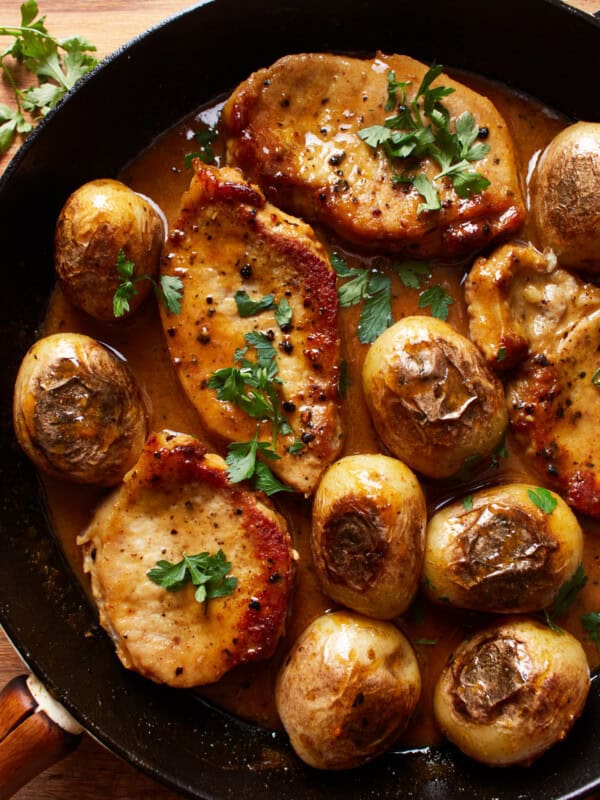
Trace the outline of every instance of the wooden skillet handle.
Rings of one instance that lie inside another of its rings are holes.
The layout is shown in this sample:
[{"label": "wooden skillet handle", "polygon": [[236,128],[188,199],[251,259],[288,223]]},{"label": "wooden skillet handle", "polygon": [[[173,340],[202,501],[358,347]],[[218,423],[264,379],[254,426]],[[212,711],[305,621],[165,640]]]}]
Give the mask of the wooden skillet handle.
[{"label": "wooden skillet handle", "polygon": [[76,747],[81,738],[82,728],[49,694],[35,677],[23,675],[12,679],[0,693],[0,800],[6,800],[31,779],[51,765],[67,755]]}]

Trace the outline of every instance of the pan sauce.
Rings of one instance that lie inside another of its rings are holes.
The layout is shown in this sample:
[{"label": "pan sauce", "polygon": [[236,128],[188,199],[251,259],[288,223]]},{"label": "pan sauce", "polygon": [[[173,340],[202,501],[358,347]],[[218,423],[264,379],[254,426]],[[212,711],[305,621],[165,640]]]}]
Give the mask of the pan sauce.
[{"label": "pan sauce", "polygon": [[[53,293],[43,332],[80,331],[111,345],[126,356],[133,371],[148,396],[151,430],[169,428],[197,436],[210,444],[210,438],[202,431],[198,416],[181,389],[172,370],[156,306],[150,301],[133,318],[113,323],[100,323],[70,306],[58,288]],[[334,605],[318,589],[310,558],[310,504],[296,497],[283,496],[276,504],[288,520],[300,557],[286,639],[270,662],[236,668],[216,684],[202,689],[202,695],[243,717],[271,727],[280,727],[274,703],[273,685],[282,658],[293,641],[313,618]],[[432,715],[432,690],[447,656],[466,635],[483,624],[482,616],[433,605],[419,596],[398,624],[415,646],[423,677],[423,696],[411,725],[400,743],[415,746],[434,743],[439,737]],[[158,140],[123,171],[121,179],[160,205],[171,226],[176,219],[181,196],[192,175],[183,165],[185,153],[195,149],[194,132],[206,124],[215,125],[222,103],[216,103],[189,117]],[[511,126],[523,177],[534,157],[567,122],[535,101],[473,76],[459,75],[459,80],[490,97]],[[340,311],[343,356],[348,363],[349,387],[343,410],[345,441],[342,455],[380,450],[362,395],[360,372],[368,346],[359,344],[355,336],[360,310],[358,306]],[[74,487],[46,478],[48,504],[56,532],[67,557],[83,585],[87,588],[75,539],[88,522],[104,490],[93,487]],[[487,485],[515,480],[539,484],[539,480],[520,460],[508,436],[506,444],[509,457],[499,459],[499,464],[463,481],[423,482],[430,513],[443,503]],[[580,520],[585,533],[584,568],[590,579],[561,624],[581,639],[580,614],[600,608],[600,526],[584,518]],[[463,267],[434,266],[432,279],[454,297],[447,321],[461,333],[467,333],[467,315],[461,287],[469,264]],[[418,292],[404,288],[393,277],[393,319],[418,313]],[[367,259],[352,255],[317,228],[317,233],[330,248],[345,251],[350,264],[364,265]],[[583,640],[592,668],[600,664],[600,657],[594,644]],[[530,233],[526,226],[522,236],[527,240]],[[435,640],[435,645],[417,643]]]}]

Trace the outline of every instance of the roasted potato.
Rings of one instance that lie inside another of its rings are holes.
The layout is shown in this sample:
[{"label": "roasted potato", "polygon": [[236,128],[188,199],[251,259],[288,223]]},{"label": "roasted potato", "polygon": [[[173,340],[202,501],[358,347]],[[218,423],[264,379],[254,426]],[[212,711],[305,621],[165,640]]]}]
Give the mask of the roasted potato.
[{"label": "roasted potato", "polygon": [[434,713],[442,732],[467,755],[490,766],[528,765],[552,745],[565,737],[583,708],[590,687],[589,670],[585,654],[579,642],[567,632],[556,632],[536,621],[525,618],[516,618],[484,630],[459,646],[442,673],[434,692]]},{"label": "roasted potato", "polygon": [[389,328],[374,342],[366,356],[363,369],[363,384],[366,400],[376,429],[384,445],[397,457],[419,472],[433,478],[443,478],[455,474],[469,457],[489,453],[500,441],[508,422],[502,385],[485,364],[479,351],[471,342],[442,321],[431,317],[414,316],[404,318]]},{"label": "roasted potato", "polygon": [[533,175],[530,188],[531,211],[540,245],[554,249],[561,265],[593,273],[600,273],[600,123],[578,122],[562,131],[555,137],[541,155]]},{"label": "roasted potato", "polygon": [[426,510],[424,496],[416,477],[401,461],[382,455],[356,455],[343,458],[329,468],[320,482],[314,501],[311,545],[315,567],[322,589],[329,597],[350,608],[375,618],[388,619],[403,613],[410,604],[418,585],[423,556]]},{"label": "roasted potato", "polygon": [[[119,181],[108,179],[98,179],[85,184],[69,197],[58,218],[55,235],[55,267],[62,289],[73,304],[99,320],[114,320],[113,297],[122,279],[117,270],[118,253],[123,250],[126,259],[134,263],[133,280],[142,275],[156,276],[158,270],[165,230],[160,215],[150,202]],[[145,280],[135,284],[136,293],[129,301],[130,308],[126,315],[134,312],[152,289],[152,282]]]},{"label": "roasted potato", "polygon": [[[467,501],[454,502],[433,515],[427,527],[424,569],[424,587],[432,599],[444,601],[463,608],[500,613],[522,613],[540,610],[552,604],[562,584],[573,576],[582,559],[583,551],[583,535],[575,515],[558,495],[524,484],[508,484],[477,492]],[[548,514],[532,498],[542,496],[555,506]]]},{"label": "roasted potato", "polygon": [[390,623],[372,620],[349,612],[335,612],[319,616],[300,636],[280,671],[276,688],[277,709],[295,751],[305,762],[317,768],[333,770],[352,768],[365,763],[385,751],[406,727],[420,697],[421,680],[417,661],[410,645],[402,633]]},{"label": "roasted potato", "polygon": [[18,440],[25,452],[38,468],[52,476],[70,481],[103,485],[115,485],[136,462],[141,452],[147,432],[146,412],[141,392],[125,363],[111,350],[88,336],[71,333],[49,335],[35,343],[25,355],[17,376],[14,395],[14,425]]}]

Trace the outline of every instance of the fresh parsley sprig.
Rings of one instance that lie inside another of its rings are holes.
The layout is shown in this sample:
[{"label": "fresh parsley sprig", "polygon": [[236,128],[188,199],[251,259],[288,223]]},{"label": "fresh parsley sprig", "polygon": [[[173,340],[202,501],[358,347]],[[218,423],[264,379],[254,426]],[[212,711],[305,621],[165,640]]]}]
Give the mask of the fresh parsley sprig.
[{"label": "fresh parsley sprig", "polygon": [[280,328],[284,329],[291,323],[293,316],[293,310],[286,297],[277,303],[275,300],[275,295],[271,293],[254,302],[245,290],[237,290],[234,296],[239,316],[245,318],[258,315],[264,311],[275,309],[275,319]]},{"label": "fresh parsley sprig", "polygon": [[178,592],[190,583],[197,588],[194,594],[195,600],[199,603],[204,603],[206,614],[209,600],[227,596],[232,594],[238,584],[238,579],[233,576],[227,577],[231,569],[232,564],[227,559],[221,548],[213,556],[206,551],[195,555],[189,556],[184,553],[182,560],[176,563],[164,560],[158,561],[155,567],[146,573],[148,578],[155,583],[170,592]]},{"label": "fresh parsley sprig", "polygon": [[135,263],[127,259],[124,250],[120,248],[115,266],[121,280],[113,297],[113,315],[118,319],[130,310],[129,301],[139,292],[136,288],[137,283],[148,280],[152,283],[157,296],[171,313],[180,314],[183,289],[183,282],[175,276],[161,276],[158,282],[150,275],[144,274],[133,278],[135,267]]},{"label": "fresh parsley sprig", "polygon": [[[432,84],[443,71],[443,66],[434,64],[426,73],[413,99],[407,100],[407,92],[410,82],[397,81],[394,71],[388,72],[388,91],[385,111],[396,110],[396,115],[386,118],[383,125],[370,126],[359,131],[358,136],[370,147],[376,149],[381,147],[393,165],[404,161],[405,172],[392,176],[393,183],[411,183],[424,200],[418,207],[417,213],[441,210],[441,205],[437,185],[445,179],[449,180],[458,196],[463,199],[482,192],[490,185],[489,180],[471,168],[471,163],[481,160],[490,150],[489,145],[476,141],[481,132],[471,112],[466,111],[457,117],[452,131],[449,110],[442,104],[442,99],[455,91],[452,87],[437,86],[432,89]],[[422,171],[411,175],[411,167],[426,158],[432,159],[437,162],[440,171],[430,180]]]},{"label": "fresh parsley sprig", "polygon": [[557,499],[550,491],[542,487],[528,490],[529,499],[542,511],[547,515],[549,515],[553,512],[557,505]]},{"label": "fresh parsley sprig", "polygon": [[[50,35],[45,25],[45,16],[38,16],[39,10],[36,0],[28,0],[21,5],[21,24],[17,26],[0,26],[0,36],[11,37],[14,42],[0,53],[0,66],[6,80],[12,89],[15,99],[16,109],[0,103],[0,154],[8,150],[17,134],[27,135],[41,118],[46,115],[73,86],[77,81],[98,63],[89,53],[97,49],[81,35],[58,40]],[[20,89],[9,65],[10,58],[22,65],[37,77],[38,84],[25,89]]]},{"label": "fresh parsley sprig", "polygon": [[[331,263],[338,277],[350,279],[338,287],[338,295],[341,307],[348,307],[363,302],[357,333],[359,340],[365,344],[371,343],[393,323],[391,304],[391,276],[374,267],[370,268],[350,267],[339,253],[333,252],[330,256]],[[417,289],[432,276],[430,267],[422,262],[408,261],[390,265],[390,269],[396,272],[405,287]],[[448,308],[454,299],[439,285],[434,285],[421,293],[419,300],[419,308],[431,307],[431,316],[446,320],[448,316]]]},{"label": "fresh parsley sprig", "polygon": [[575,600],[578,593],[587,585],[588,577],[580,563],[571,579],[562,584],[551,607],[544,610],[544,614],[548,625],[554,632],[561,632],[561,628],[556,625],[553,620],[557,617],[562,617],[569,609]]},{"label": "fresh parsley sprig", "polygon": [[203,162],[207,164],[217,164],[217,160],[212,147],[213,142],[218,138],[218,131],[211,128],[196,131],[195,138],[199,145],[198,151],[188,152],[184,157],[184,165],[186,169],[190,169],[195,158],[199,158]]},{"label": "fresh parsley sprig", "polygon": [[231,483],[237,483],[245,480],[252,479],[256,488],[262,491],[269,496],[278,492],[291,492],[292,490],[277,479],[265,462],[258,459],[259,454],[264,459],[277,460],[281,458],[272,448],[271,443],[258,441],[258,427],[254,438],[248,442],[234,442],[229,445],[226,460],[229,468],[228,476]]}]

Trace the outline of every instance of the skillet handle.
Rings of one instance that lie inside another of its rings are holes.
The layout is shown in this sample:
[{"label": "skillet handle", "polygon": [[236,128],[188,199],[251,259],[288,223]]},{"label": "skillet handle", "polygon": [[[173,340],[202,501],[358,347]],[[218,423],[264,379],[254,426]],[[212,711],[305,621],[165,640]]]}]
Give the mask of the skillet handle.
[{"label": "skillet handle", "polygon": [[6,800],[31,779],[68,754],[77,746],[81,738],[82,728],[50,695],[35,677],[22,675],[11,680],[0,693],[0,800]]}]

